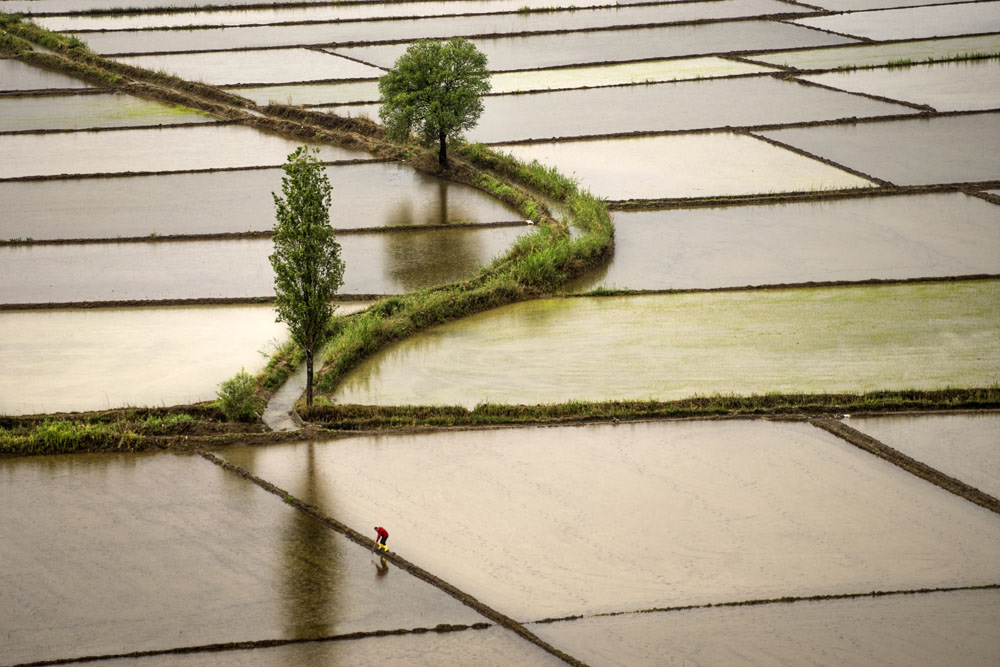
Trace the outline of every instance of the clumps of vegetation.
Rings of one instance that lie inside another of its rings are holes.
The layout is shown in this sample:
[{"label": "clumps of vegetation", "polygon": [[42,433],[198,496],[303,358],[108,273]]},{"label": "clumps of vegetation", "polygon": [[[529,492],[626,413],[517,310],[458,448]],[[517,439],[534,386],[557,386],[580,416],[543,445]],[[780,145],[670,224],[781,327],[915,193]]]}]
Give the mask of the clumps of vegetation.
[{"label": "clumps of vegetation", "polygon": [[140,440],[139,434],[126,422],[100,423],[90,423],[67,420],[51,420],[42,423],[33,429],[23,433],[0,427],[0,454],[32,454],[69,453],[81,451],[132,451]]},{"label": "clumps of vegetation", "polygon": [[866,65],[843,65],[836,67],[834,71],[852,71],[856,70],[885,68],[889,69],[908,68],[917,65],[978,60],[1000,59],[1000,52],[966,52],[949,57],[928,57],[922,60],[916,60],[905,58],[891,60],[885,63]]},{"label": "clumps of vegetation", "polygon": [[257,394],[257,385],[253,377],[242,368],[235,376],[223,382],[219,386],[217,405],[229,422],[250,422],[255,420],[263,408],[263,403]]}]

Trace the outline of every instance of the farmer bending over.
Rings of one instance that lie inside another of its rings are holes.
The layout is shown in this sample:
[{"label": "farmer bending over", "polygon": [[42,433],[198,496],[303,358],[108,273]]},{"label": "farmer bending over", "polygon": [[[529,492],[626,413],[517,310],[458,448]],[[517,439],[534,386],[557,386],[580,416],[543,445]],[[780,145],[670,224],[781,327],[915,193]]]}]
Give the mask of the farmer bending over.
[{"label": "farmer bending over", "polygon": [[387,551],[386,542],[389,535],[386,529],[380,526],[376,526],[374,529],[377,534],[376,540],[376,544],[380,550]]}]

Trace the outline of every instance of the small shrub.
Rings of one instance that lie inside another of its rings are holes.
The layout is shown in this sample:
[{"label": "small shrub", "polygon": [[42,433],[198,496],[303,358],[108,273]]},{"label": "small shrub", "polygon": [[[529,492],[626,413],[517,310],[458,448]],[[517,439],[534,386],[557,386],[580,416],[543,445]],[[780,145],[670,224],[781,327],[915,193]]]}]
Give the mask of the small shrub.
[{"label": "small shrub", "polygon": [[256,394],[255,380],[243,368],[234,377],[221,383],[218,395],[217,405],[222,411],[228,421],[235,421],[246,422],[253,421],[262,407],[262,402]]}]

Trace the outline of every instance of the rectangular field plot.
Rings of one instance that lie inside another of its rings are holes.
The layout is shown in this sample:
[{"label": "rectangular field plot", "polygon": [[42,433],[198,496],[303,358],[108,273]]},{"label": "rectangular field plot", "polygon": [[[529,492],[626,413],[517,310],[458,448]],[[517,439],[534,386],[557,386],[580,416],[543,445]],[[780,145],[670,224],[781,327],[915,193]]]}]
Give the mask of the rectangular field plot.
[{"label": "rectangular field plot", "polygon": [[[273,274],[268,258],[274,248],[270,239],[155,242],[0,247],[0,304],[85,302],[83,301],[264,297],[274,295]],[[396,294],[468,278],[504,251],[525,231],[520,227],[503,228],[455,229],[345,235],[339,238],[346,267],[341,294]]]},{"label": "rectangular field plot", "polygon": [[762,76],[708,81],[697,81],[488,97],[479,124],[467,133],[472,140],[485,143],[620,133],[735,127],[914,113],[913,109]]},{"label": "rectangular field plot", "polygon": [[868,39],[883,40],[940,37],[1000,31],[1000,2],[995,1],[976,2],[872,11],[865,11],[827,16],[803,18],[794,21],[798,24]]},{"label": "rectangular field plot", "polygon": [[225,306],[0,312],[0,359],[5,370],[0,377],[0,414],[22,414],[101,409],[128,406],[151,406],[185,404],[215,399],[219,383],[235,375],[242,367],[253,374],[263,367],[267,359],[260,351],[269,353],[286,338],[285,325],[277,324],[271,305]]},{"label": "rectangular field plot", "polygon": [[840,67],[863,67],[887,65],[891,62],[908,61],[916,63],[928,60],[947,60],[974,53],[991,53],[1000,51],[1000,34],[982,36],[960,37],[900,42],[891,44],[838,46],[812,50],[771,53],[750,56],[754,61],[803,69],[834,69]]},{"label": "rectangular field plot", "polygon": [[228,88],[227,92],[239,95],[263,106],[271,102],[292,105],[344,104],[356,102],[375,102],[380,98],[377,80],[361,80],[336,83],[321,83],[290,85],[257,86],[242,88]]},{"label": "rectangular field plot", "polygon": [[980,60],[912,66],[905,68],[878,69],[824,74],[801,77],[808,81],[847,91],[880,96],[930,106],[938,111],[974,111],[1000,108],[1000,60]]},{"label": "rectangular field plot", "polygon": [[709,288],[831,281],[857,281],[869,279],[902,279],[1000,273],[1000,222],[994,205],[972,196],[956,193],[901,197],[886,197],[763,206],[748,206],[661,211],[617,212],[613,215],[616,228],[614,257],[609,264],[576,282],[575,286],[580,292],[596,287],[639,289]]},{"label": "rectangular field plot", "polygon": [[[275,168],[130,177],[0,182],[0,197],[8,215],[0,225],[0,239],[25,238],[40,239],[65,239],[134,237],[158,235],[229,233],[271,230],[275,224],[275,208],[271,192],[281,192],[282,170]],[[326,167],[326,174],[333,187],[332,225],[337,229],[377,227],[385,225],[417,225],[478,222],[484,223],[519,220],[519,214],[479,190],[419,172],[404,165],[392,163],[367,163]]]},{"label": "rectangular field plot", "polygon": [[681,3],[539,12],[515,12],[504,14],[434,17],[411,19],[396,18],[355,22],[312,23],[291,25],[232,27],[215,29],[126,31],[97,33],[74,33],[97,52],[107,54],[167,52],[333,44],[442,39],[458,36],[495,35],[580,30],[618,26],[638,26],[674,22],[745,17],[789,12],[788,5],[776,0],[726,0],[721,2]]},{"label": "rectangular field plot", "polygon": [[665,613],[640,613],[528,626],[534,633],[590,665],[626,664],[640,667],[660,665],[665,654],[682,664],[722,667],[734,664],[797,664],[807,655],[809,665],[821,666],[906,664],[915,667],[936,667],[940,665],[987,665],[1000,663],[1000,645],[994,629],[1000,625],[1000,591],[976,590],[907,595],[739,607],[702,608]]},{"label": "rectangular field plot", "polygon": [[215,85],[240,84],[260,84],[328,80],[376,78],[384,74],[383,70],[320,52],[302,48],[273,50],[193,53],[120,57],[115,60],[149,70],[164,71],[188,80],[201,81]]},{"label": "rectangular field plot", "polygon": [[32,66],[17,60],[0,58],[0,91],[56,90],[90,88],[94,86],[68,75]]},{"label": "rectangular field plot", "polygon": [[[97,174],[231,168],[258,166],[280,166],[301,142],[239,125],[206,125],[201,127],[188,127],[153,129],[132,129],[98,132],[63,132],[40,135],[13,135],[4,137],[5,160],[0,161],[0,178],[81,174]],[[328,145],[320,145],[318,158],[325,161],[369,159],[369,153]]]},{"label": "rectangular field plot", "polygon": [[[159,8],[196,7],[205,5],[203,0],[3,0],[5,12],[12,13],[38,14],[51,13],[78,12],[114,9],[137,8],[150,11]],[[259,4],[259,0],[225,0],[225,6],[238,6]],[[302,0],[270,0],[270,4],[282,4],[300,2]]]},{"label": "rectangular field plot", "polygon": [[166,125],[189,123],[211,123],[216,121],[211,115],[183,107],[156,102],[118,93],[104,94],[12,97],[0,97],[0,131],[107,128]]},{"label": "rectangular field plot", "polygon": [[948,4],[946,0],[825,0],[813,0],[809,5],[836,12],[849,11],[861,11],[930,5]]},{"label": "rectangular field plot", "polygon": [[918,479],[807,424],[733,421],[507,429],[344,438],[334,441],[227,450],[219,454],[358,530],[371,532],[369,517],[392,517],[390,547],[492,607],[519,620],[808,594],[824,594],[994,583],[1000,575],[1000,526],[994,514]]},{"label": "rectangular field plot", "polygon": [[817,392],[859,392],[883,389],[919,389],[990,386],[1000,380],[1000,281],[972,282],[543,300],[506,307],[438,327],[378,353],[347,376],[333,395],[339,403],[394,405],[420,404],[473,406],[482,402],[517,404],[556,403],[572,400],[673,400],[696,395]]},{"label": "rectangular field plot", "polygon": [[982,414],[978,415],[950,415],[862,417],[845,420],[847,424],[916,459],[995,497],[1000,499],[1000,414]]},{"label": "rectangular field plot", "polygon": [[770,145],[748,136],[729,133],[682,135],[502,146],[496,147],[524,161],[537,160],[579,180],[582,185],[600,196],[615,200],[712,196],[872,187],[872,182],[819,162]]},{"label": "rectangular field plot", "polygon": [[5,601],[0,610],[5,639],[0,655],[7,664],[261,639],[318,637],[352,632],[481,622],[483,617],[429,585],[399,571],[378,579],[369,552],[251,483],[194,455],[95,455],[21,458],[0,461],[0,499],[7,515],[0,525],[0,552],[5,566],[0,578]]},{"label": "rectangular field plot", "polygon": [[898,185],[923,185],[990,181],[1000,179],[1000,114],[994,113],[807,128],[793,128],[761,132],[761,135],[793,146],[845,166]]},{"label": "rectangular field plot", "polygon": [[[470,40],[487,56],[490,71],[500,71],[591,64],[685,56],[703,56],[735,51],[781,49],[850,43],[854,40],[779,22],[750,20],[683,26],[674,26],[530,36],[474,39]],[[406,49],[405,44],[335,48],[334,52],[380,67],[389,68]]]}]

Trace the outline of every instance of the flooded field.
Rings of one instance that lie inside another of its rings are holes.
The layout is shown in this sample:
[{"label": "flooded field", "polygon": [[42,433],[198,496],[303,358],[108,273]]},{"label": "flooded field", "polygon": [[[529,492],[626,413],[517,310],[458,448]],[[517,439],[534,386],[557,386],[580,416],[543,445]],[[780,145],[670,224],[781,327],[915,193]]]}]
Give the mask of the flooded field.
[{"label": "flooded field", "polygon": [[938,37],[994,32],[1000,32],[1000,3],[995,0],[921,7],[912,7],[874,11],[863,11],[835,15],[797,19],[798,24],[874,40],[883,40]]},{"label": "flooded field", "polygon": [[919,65],[901,69],[879,69],[827,74],[803,77],[805,80],[847,91],[885,97],[929,106],[938,111],[962,111],[1000,109],[1000,86],[994,85],[1000,78],[1000,60]]},{"label": "flooded field", "polygon": [[[961,193],[916,196],[868,198],[777,205],[615,213],[616,241],[612,262],[574,283],[580,291],[597,287],[637,289],[707,288],[792,283],[985,274],[1000,274],[1000,232],[995,205]],[[780,262],[773,261],[776,253],[782,257]]]},{"label": "flooded field", "polygon": [[581,184],[594,192],[613,200],[711,196],[873,187],[872,182],[822,163],[775,147],[749,136],[722,132],[713,134],[677,135],[504,146],[497,148],[526,161],[538,160],[578,179]]},{"label": "flooded field", "polygon": [[73,77],[57,72],[47,70],[29,65],[16,60],[0,58],[0,91],[15,91],[73,89],[89,88],[93,86]]},{"label": "flooded field", "polygon": [[261,84],[326,80],[361,79],[381,76],[385,71],[367,65],[314,50],[299,48],[256,51],[238,51],[219,53],[191,53],[120,57],[118,61],[145,69],[160,70],[188,79],[218,85],[245,83]]},{"label": "flooded field", "polygon": [[4,460],[0,466],[0,500],[7,516],[0,524],[0,548],[5,566],[1,580],[6,602],[0,606],[0,622],[5,638],[2,654],[5,661],[22,662],[267,638],[303,638],[381,629],[432,627],[439,623],[472,624],[485,619],[435,588],[398,572],[377,578],[368,552],[268,493],[193,455],[89,455]]},{"label": "flooded field", "polygon": [[166,125],[188,123],[210,123],[216,120],[210,115],[175,105],[168,105],[122,94],[79,95],[12,97],[0,97],[0,131],[107,128]]},{"label": "flooded field", "polygon": [[916,389],[949,386],[989,386],[1000,379],[1000,311],[995,307],[1000,294],[1000,281],[972,282],[592,298],[547,299],[509,306],[432,329],[377,354],[348,375],[334,394],[338,402],[389,405],[425,404],[474,406],[481,402],[528,404],[565,402],[569,400],[678,399],[695,395],[783,392],[857,392],[877,389]]},{"label": "flooded field", "polygon": [[[799,595],[828,594],[989,583],[1000,577],[1000,527],[994,514],[913,477],[807,424],[751,421],[689,423],[683,422],[445,432],[421,435],[384,435],[256,448],[226,449],[220,455],[361,531],[379,517],[392,517],[395,527],[389,546],[498,610],[521,620]],[[673,509],[652,515],[652,507]]]},{"label": "flooded field", "polygon": [[272,102],[292,105],[345,104],[355,102],[376,102],[379,97],[377,79],[361,81],[348,81],[337,83],[320,83],[288,85],[255,86],[243,88],[231,88],[228,92],[236,94],[251,100],[258,104],[266,104]]},{"label": "flooded field", "polygon": [[74,310],[52,310],[0,312],[0,364],[5,370],[0,376],[0,414],[23,414],[106,409],[113,407],[175,405],[215,399],[218,384],[236,374],[242,367],[251,373],[263,368],[271,351],[285,339],[285,326],[277,323],[271,305]]},{"label": "flooded field", "polygon": [[[33,134],[5,136],[3,142],[7,159],[0,163],[0,178],[80,174],[191,170],[261,166],[280,166],[301,142],[290,138],[260,132],[252,128],[238,125],[203,126],[154,129],[131,129],[97,132],[61,132],[37,135]],[[370,158],[368,153],[322,144],[319,154],[320,159],[328,161]]]},{"label": "flooded field", "polygon": [[762,132],[761,135],[793,146],[878,178],[900,185],[976,182],[1000,179],[1000,114],[994,113],[883,122],[879,123],[784,129]]},{"label": "flooded field", "polygon": [[[274,278],[268,258],[272,251],[272,240],[266,239],[117,243],[0,247],[0,303],[14,304],[122,300],[265,297],[274,295]],[[521,227],[442,230],[346,235],[338,238],[346,266],[341,294],[395,294],[471,277],[525,232]]]},{"label": "flooded field", "polygon": [[[228,233],[271,230],[275,223],[272,192],[280,192],[283,172],[277,168],[129,177],[0,182],[0,198],[10,216],[0,228],[0,238],[66,239],[131,237],[153,235]],[[430,176],[392,162],[331,166],[325,170],[332,185],[334,206],[330,223],[337,229],[352,229],[393,225],[412,225],[486,223],[518,220],[518,213],[473,188]]]},{"label": "flooded field", "polygon": [[[831,45],[849,43],[855,40],[782,23],[750,20],[699,25],[601,31],[470,40],[487,56],[491,71],[500,71],[640,60],[697,55],[712,55],[726,51],[760,50]],[[380,67],[391,67],[407,46],[403,44],[335,48],[335,52]]]},{"label": "flooded field", "polygon": [[956,415],[901,416],[885,417],[864,417],[847,419],[845,423],[926,464],[1000,499],[1000,440],[996,437],[1000,430],[1000,414],[974,416]]},{"label": "flooded field", "polygon": [[1000,50],[1000,34],[991,35],[908,41],[890,44],[838,46],[819,49],[753,55],[752,60],[772,64],[808,69],[832,69],[843,66],[853,67],[882,66],[894,61],[908,60],[915,63],[931,59],[950,59],[971,53],[990,53]]},{"label": "flooded field", "polygon": [[807,658],[810,665],[824,666],[897,664],[930,667],[946,664],[969,666],[994,664],[1000,660],[1000,644],[993,631],[1000,623],[1000,594],[996,590],[943,592],[924,595],[777,604],[755,607],[703,608],[665,613],[640,613],[531,626],[532,630],[555,645],[571,646],[574,656],[593,665],[625,664],[650,667],[661,664],[666,654],[680,663],[719,667],[739,663],[745,665],[794,664]]}]

